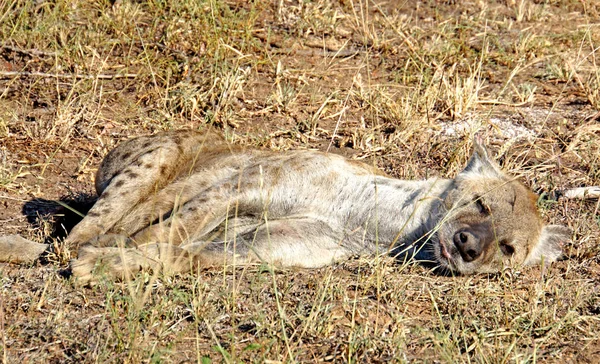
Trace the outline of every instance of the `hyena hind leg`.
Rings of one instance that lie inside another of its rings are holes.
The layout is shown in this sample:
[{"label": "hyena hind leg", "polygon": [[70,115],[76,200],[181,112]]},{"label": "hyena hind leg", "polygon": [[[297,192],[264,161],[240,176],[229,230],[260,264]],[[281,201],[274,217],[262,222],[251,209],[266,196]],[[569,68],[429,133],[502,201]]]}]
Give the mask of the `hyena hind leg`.
[{"label": "hyena hind leg", "polygon": [[66,240],[68,244],[77,246],[86,242],[96,236],[103,235],[112,229],[132,207],[137,205],[149,196],[156,189],[167,183],[167,177],[177,165],[177,161],[181,156],[176,145],[166,144],[138,155],[134,159],[123,164],[106,183],[101,191],[97,201],[84,218],[71,231]]}]

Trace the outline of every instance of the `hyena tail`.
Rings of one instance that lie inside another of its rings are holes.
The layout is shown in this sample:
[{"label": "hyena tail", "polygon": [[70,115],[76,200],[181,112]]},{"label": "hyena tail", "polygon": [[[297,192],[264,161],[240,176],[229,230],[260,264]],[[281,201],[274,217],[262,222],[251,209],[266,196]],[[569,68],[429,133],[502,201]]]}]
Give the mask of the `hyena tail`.
[{"label": "hyena tail", "polygon": [[23,238],[17,235],[9,235],[7,236],[0,236],[0,262],[4,262],[25,264],[32,263],[41,257],[50,245],[37,243]]}]

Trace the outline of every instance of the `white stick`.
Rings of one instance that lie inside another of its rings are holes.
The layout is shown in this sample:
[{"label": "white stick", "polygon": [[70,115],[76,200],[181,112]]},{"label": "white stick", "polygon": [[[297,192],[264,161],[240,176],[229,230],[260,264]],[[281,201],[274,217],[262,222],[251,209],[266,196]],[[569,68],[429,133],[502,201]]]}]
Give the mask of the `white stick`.
[{"label": "white stick", "polygon": [[600,186],[591,186],[589,187],[584,187],[568,189],[562,190],[561,193],[564,198],[571,199],[579,199],[583,200],[590,199],[596,199],[600,198]]}]

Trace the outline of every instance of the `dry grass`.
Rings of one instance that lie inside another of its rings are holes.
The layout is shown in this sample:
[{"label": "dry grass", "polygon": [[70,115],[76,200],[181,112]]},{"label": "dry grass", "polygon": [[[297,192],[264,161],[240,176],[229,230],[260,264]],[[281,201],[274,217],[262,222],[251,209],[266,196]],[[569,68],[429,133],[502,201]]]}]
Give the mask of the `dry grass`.
[{"label": "dry grass", "polygon": [[216,128],[236,143],[273,149],[316,148],[370,161],[395,176],[414,179],[434,175],[451,176],[464,166],[473,133],[482,132],[506,169],[522,177],[541,197],[539,203],[545,219],[573,227],[575,242],[566,247],[568,259],[551,266],[476,277],[439,277],[418,266],[405,266],[387,259],[357,259],[319,270],[276,270],[269,267],[226,267],[178,277],[139,276],[135,281],[80,288],[58,274],[65,266],[68,252],[60,252],[49,264],[33,267],[0,266],[0,356],[4,362],[390,362],[597,362],[600,358],[600,221],[597,201],[552,201],[547,198],[555,188],[600,185],[600,152],[598,47],[600,43],[598,1],[511,1],[446,4],[442,2],[284,1],[246,3],[241,1],[115,1],[14,1],[0,4],[0,234],[18,233],[42,241],[50,228],[32,228],[21,212],[23,203],[34,198],[53,198],[91,191],[94,169],[110,148],[126,137],[177,128],[199,129]]}]

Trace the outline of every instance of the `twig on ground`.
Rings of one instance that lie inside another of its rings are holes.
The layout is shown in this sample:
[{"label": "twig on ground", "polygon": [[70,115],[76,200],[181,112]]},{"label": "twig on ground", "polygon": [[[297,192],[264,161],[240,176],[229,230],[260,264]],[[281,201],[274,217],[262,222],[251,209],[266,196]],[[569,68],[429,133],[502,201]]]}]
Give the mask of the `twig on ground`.
[{"label": "twig on ground", "polygon": [[513,103],[505,102],[498,100],[478,100],[477,103],[480,104],[502,105],[507,106],[515,107],[519,107],[532,103],[529,101],[525,101],[517,103]]},{"label": "twig on ground", "polygon": [[0,47],[7,50],[23,54],[37,56],[48,56],[52,57],[57,55],[57,53],[55,52],[44,51],[36,49],[23,49],[7,45],[1,45]]},{"label": "twig on ground", "polygon": [[139,74],[99,74],[95,75],[83,74],[61,74],[38,72],[31,72],[23,71],[25,72],[15,71],[0,71],[0,78],[19,77],[27,76],[38,77],[56,78],[69,79],[106,79],[108,80],[124,78],[136,78]]},{"label": "twig on ground", "polygon": [[600,120],[600,111],[585,118],[586,121],[593,121]]},{"label": "twig on ground", "polygon": [[274,53],[279,54],[291,55],[308,56],[316,56],[338,58],[352,57],[358,55],[362,51],[348,49],[344,49],[337,51],[322,50],[312,49],[282,49],[278,50],[275,50]]},{"label": "twig on ground", "polygon": [[[339,58],[350,57],[360,54],[362,51],[357,49],[347,48],[348,40],[342,45],[333,45],[328,43],[310,39],[306,40],[301,44],[289,44],[283,37],[273,34],[267,34],[262,31],[254,31],[254,36],[266,43],[271,47],[276,48],[273,53],[289,55],[315,56]],[[299,47],[307,47],[308,49]]]}]

